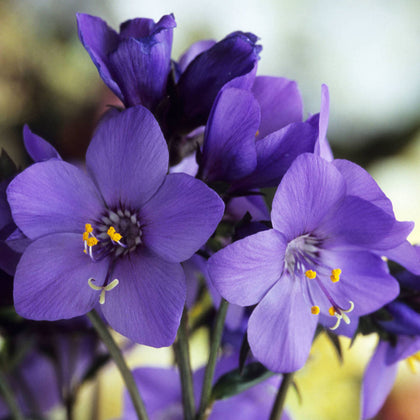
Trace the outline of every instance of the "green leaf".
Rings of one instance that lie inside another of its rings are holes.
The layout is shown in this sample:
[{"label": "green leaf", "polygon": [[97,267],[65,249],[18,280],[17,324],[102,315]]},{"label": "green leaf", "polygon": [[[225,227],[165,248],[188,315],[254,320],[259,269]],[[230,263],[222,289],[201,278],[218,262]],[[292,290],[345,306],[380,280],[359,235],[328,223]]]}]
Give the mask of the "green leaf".
[{"label": "green leaf", "polygon": [[266,380],[275,374],[266,368],[261,364],[256,362],[245,366],[241,374],[239,369],[232,370],[221,377],[219,379],[213,387],[212,392],[212,400],[218,400],[228,398],[238,394]]}]

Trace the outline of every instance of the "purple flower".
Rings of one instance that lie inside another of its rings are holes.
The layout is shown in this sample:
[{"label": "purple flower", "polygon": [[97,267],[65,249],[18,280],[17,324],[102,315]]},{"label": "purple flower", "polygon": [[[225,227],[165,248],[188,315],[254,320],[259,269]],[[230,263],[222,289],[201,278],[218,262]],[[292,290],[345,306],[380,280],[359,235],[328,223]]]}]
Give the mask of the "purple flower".
[{"label": "purple flower", "polygon": [[87,151],[86,162],[88,174],[68,163],[58,160],[51,160],[32,165],[12,181],[7,192],[14,220],[23,233],[33,241],[23,254],[16,271],[14,290],[15,310],[24,317],[37,320],[53,320],[70,318],[87,313],[99,300],[104,315],[111,326],[134,341],[158,347],[170,345],[174,340],[185,300],[185,278],[180,262],[188,259],[202,246],[213,232],[222,216],[224,206],[219,197],[203,183],[185,174],[168,174],[168,149],[158,125],[149,111],[139,105],[122,112],[114,110],[99,126]]},{"label": "purple flower", "polygon": [[347,325],[351,319],[375,311],[396,297],[398,293],[398,283],[389,273],[386,265],[380,256],[403,243],[413,224],[397,222],[394,217],[367,199],[357,195],[357,188],[365,192],[364,185],[358,183],[359,178],[353,180],[358,185],[352,185],[352,177],[340,169],[346,166],[346,161],[335,161],[331,163],[315,155],[303,154],[296,159],[282,180],[273,200],[271,217],[273,228],[247,237],[228,246],[209,259],[209,274],[215,286],[223,297],[230,302],[243,306],[256,305],[248,323],[248,340],[254,356],[271,370],[278,372],[289,372],[302,368],[308,356],[317,323],[349,335],[353,334],[357,322]]},{"label": "purple flower", "polygon": [[[200,177],[210,182],[221,181],[231,184],[230,191],[237,193],[259,188],[277,186],[286,171],[296,157],[304,152],[315,152],[321,135],[325,137],[326,127],[321,127],[320,121],[325,121],[328,117],[328,97],[322,101],[321,113],[302,123],[302,101],[295,82],[283,78],[265,77],[256,77],[251,90],[232,88],[232,82],[226,85],[218,95],[213,105],[205,131],[202,155],[200,159]],[[327,86],[323,86],[323,95],[328,92]]]},{"label": "purple flower", "polygon": [[[394,383],[397,372],[398,361],[406,360],[412,372],[416,372],[416,362],[420,362],[420,303],[418,294],[420,290],[420,277],[404,269],[395,275],[401,285],[401,292],[398,298],[384,307],[392,318],[386,321],[376,320],[374,313],[372,317],[380,329],[380,339],[376,349],[366,369],[363,379],[361,401],[361,419],[368,419],[374,417],[383,405]],[[415,251],[419,251],[420,247],[414,247]]]},{"label": "purple flower", "polygon": [[168,77],[171,69],[170,59],[172,45],[173,29],[176,25],[173,15],[165,15],[156,24],[152,19],[140,18],[126,21],[121,25],[119,35],[100,18],[94,16],[78,13],[77,17],[79,38],[91,57],[105,83],[121,100],[128,107],[142,104],[152,111],[165,95]]},{"label": "purple flower", "polygon": [[[132,372],[144,399],[147,410],[151,420],[165,419],[170,420],[183,420],[182,398],[179,374],[175,369],[163,368],[138,368]],[[268,419],[280,380],[276,377],[263,382],[239,394],[224,400],[217,400],[214,404],[208,420],[234,420],[238,419],[247,420]],[[215,376],[216,380],[225,373],[237,367],[237,355],[224,358],[216,364]],[[198,405],[204,374],[204,367],[193,373],[194,390],[196,403]],[[128,420],[137,418],[130,399],[126,397],[123,419]],[[287,420],[291,419],[287,413],[283,413],[281,420]]]},{"label": "purple flower", "polygon": [[400,336],[396,344],[386,341],[380,340],[376,349],[366,369],[362,384],[361,417],[363,420],[373,418],[378,412],[383,405],[394,384],[397,372],[398,362],[405,359],[408,363],[411,370],[415,372],[415,363],[420,361],[420,337]]}]

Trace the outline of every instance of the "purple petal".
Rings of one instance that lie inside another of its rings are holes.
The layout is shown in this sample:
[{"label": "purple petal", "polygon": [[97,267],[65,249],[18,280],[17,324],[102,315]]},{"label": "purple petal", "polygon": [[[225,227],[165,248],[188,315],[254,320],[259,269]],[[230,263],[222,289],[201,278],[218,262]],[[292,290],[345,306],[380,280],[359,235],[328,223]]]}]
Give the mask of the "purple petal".
[{"label": "purple petal", "polygon": [[184,72],[188,66],[198,55],[214,46],[217,42],[213,40],[201,40],[192,44],[189,48],[180,58],[178,63],[180,71]]},{"label": "purple petal", "polygon": [[342,176],[335,167],[321,158],[311,154],[303,154],[296,159],[284,176],[273,199],[272,216],[273,227],[281,232],[290,240],[308,232],[312,232],[318,226],[322,219],[343,200],[345,193],[345,182]]},{"label": "purple petal", "polygon": [[158,42],[153,38],[147,38],[143,40],[139,40],[132,38],[120,41],[117,49],[109,55],[109,63],[112,69],[114,75],[114,79],[120,88],[123,97],[123,101],[126,106],[142,105],[153,110],[158,103],[165,95],[167,81],[170,70],[170,49],[167,44]]},{"label": "purple petal", "polygon": [[407,241],[404,241],[403,243],[395,248],[382,252],[387,258],[401,265],[413,274],[420,275],[420,256],[418,250],[412,245]]},{"label": "purple petal", "polygon": [[127,257],[118,261],[112,274],[112,279],[119,279],[119,284],[113,289],[106,293],[105,302],[101,308],[106,319],[115,330],[135,342],[155,347],[170,346],[174,341],[182,313],[186,297],[186,289],[184,273],[180,264],[169,263],[143,250],[143,251]]},{"label": "purple petal", "polygon": [[76,14],[77,19],[79,39],[89,54],[93,62],[97,68],[100,76],[108,87],[121,99],[123,99],[120,89],[111,74],[109,67],[108,54],[116,49],[119,41],[119,37],[117,33],[107,25],[105,21],[97,17],[81,13]]},{"label": "purple petal", "polygon": [[291,123],[302,121],[302,99],[296,82],[290,80],[285,78],[277,77],[260,76],[255,79],[252,90],[261,107],[261,123],[259,129],[259,138],[263,138],[267,135],[282,128]]},{"label": "purple petal", "polygon": [[332,163],[340,172],[343,176],[346,182],[347,194],[357,196],[374,204],[393,217],[394,215],[391,201],[386,196],[372,177],[368,172],[358,165],[352,162],[345,160],[337,159]]},{"label": "purple petal", "polygon": [[178,262],[187,260],[205,243],[216,228],[223,215],[224,205],[219,196],[202,182],[185,174],[178,173],[168,175],[161,187],[149,202],[140,211],[144,244],[164,259],[171,262]]},{"label": "purple petal", "polygon": [[109,263],[106,259],[95,263],[83,251],[83,242],[80,234],[66,233],[59,233],[51,235],[44,236],[29,245],[17,266],[14,287],[14,304],[17,313],[26,318],[37,320],[55,320],[71,318],[85,314],[90,311],[99,300],[99,292],[92,289],[88,283],[89,278],[94,278],[96,285],[101,286],[105,279]]},{"label": "purple petal", "polygon": [[193,121],[192,125],[202,125],[206,123],[212,105],[220,89],[229,81],[236,77],[244,75],[252,71],[257,60],[261,47],[256,45],[257,39],[255,35],[248,33],[236,32],[229,35],[221,41],[217,43],[212,47],[200,54],[191,62],[180,78],[178,85],[180,105],[186,118]]},{"label": "purple petal", "polygon": [[323,158],[328,161],[333,161],[333,155],[328,141],[326,135],[328,126],[329,116],[330,103],[329,98],[329,91],[327,85],[323,84],[321,87],[321,106],[320,113],[313,117],[309,119],[314,121],[318,118],[319,130],[319,135],[317,143],[315,147],[315,153]]},{"label": "purple petal", "polygon": [[24,142],[26,150],[34,162],[39,162],[51,159],[57,159],[61,160],[61,157],[53,146],[45,140],[39,136],[31,132],[31,131],[27,125],[25,125],[23,130],[23,134]]},{"label": "purple petal", "polygon": [[[365,251],[354,251],[333,249],[322,251],[321,259],[326,265],[332,269],[338,268],[342,270],[339,283],[332,283],[328,277],[326,286],[331,294],[340,306],[347,308],[350,301],[354,302],[354,309],[349,315],[350,319],[356,317],[367,314],[379,309],[397,297],[399,292],[399,286],[397,281],[389,274],[386,263],[379,257],[372,253]],[[334,317],[331,323],[330,327],[336,322]]]},{"label": "purple petal", "polygon": [[210,114],[205,135],[201,165],[204,179],[212,181],[218,180],[229,181],[243,177],[255,169],[257,161],[255,139],[260,120],[260,112],[258,104],[250,92],[233,88],[223,89],[217,98]]},{"label": "purple petal", "polygon": [[420,335],[420,314],[415,310],[406,304],[397,300],[390,303],[386,306],[386,310],[392,315],[392,320],[380,322],[381,326],[382,326],[388,331],[394,334],[399,335]]},{"label": "purple petal", "polygon": [[139,18],[133,19],[123,22],[120,26],[120,36],[125,39],[130,38],[139,39],[149,37],[157,38],[158,41],[167,44],[167,47],[170,51],[172,44],[173,33],[172,29],[176,27],[176,23],[173,14],[172,14],[162,16],[160,20],[156,23],[151,19],[145,18]]},{"label": "purple petal", "polygon": [[385,361],[389,345],[387,342],[380,341],[366,369],[362,385],[362,398],[361,405],[362,419],[369,419],[375,416],[383,405],[394,384],[397,371],[397,364],[386,364]]},{"label": "purple petal", "polygon": [[34,164],[19,175],[10,183],[7,192],[9,202],[15,222],[25,235],[32,239],[46,234],[62,232],[78,232],[83,233],[85,224],[99,216],[105,207],[97,189],[90,178],[78,168],[65,162],[56,160],[48,161]]},{"label": "purple petal", "polygon": [[294,281],[284,275],[270,290],[256,307],[250,317],[248,327],[248,340],[254,357],[272,371],[281,373],[290,372],[300,369],[305,363],[308,358],[318,318],[311,314],[310,307],[303,298],[300,282]]},{"label": "purple petal", "polygon": [[272,187],[278,186],[282,178],[297,156],[306,152],[313,152],[318,133],[317,128],[308,123],[292,123],[286,127],[270,134],[256,143],[257,157],[257,166],[254,172],[245,178],[234,184],[233,190],[248,190],[254,188]]},{"label": "purple petal", "polygon": [[[133,370],[134,379],[144,400],[147,412],[151,416],[160,416],[165,410],[169,410],[175,406],[179,406],[182,412],[182,400],[179,374],[177,370],[165,368],[150,368],[144,367]],[[126,391],[124,401],[124,419],[135,419],[137,416],[128,393]]]},{"label": "purple petal", "polygon": [[268,212],[267,205],[262,195],[250,195],[246,196],[234,197],[227,203],[226,214],[231,216],[234,220],[239,221],[244,217],[247,212],[251,215],[253,221],[269,220],[270,216]]},{"label": "purple petal", "polygon": [[374,250],[385,250],[394,248],[402,244],[413,227],[413,224],[406,222],[398,222],[391,216],[380,208],[367,201],[355,196],[347,196],[342,202],[340,206],[330,216],[325,218],[317,227],[317,231],[320,237],[328,238],[325,242],[326,246],[354,245],[364,247],[368,247]]},{"label": "purple petal", "polygon": [[260,301],[267,292],[280,277],[284,267],[284,257],[286,246],[284,238],[274,230],[267,230],[235,242],[213,255],[208,262],[208,269],[210,277],[215,287],[222,296],[230,302],[242,306],[253,305]]},{"label": "purple petal", "polygon": [[420,337],[416,336],[399,336],[397,342],[395,346],[389,346],[387,353],[385,362],[388,364],[396,363],[396,362],[404,360],[420,351]]},{"label": "purple petal", "polygon": [[137,106],[120,112],[113,110],[112,115],[100,124],[91,142],[86,155],[86,165],[96,182],[105,200],[110,207],[116,207],[120,205],[138,210],[157,190],[165,178],[168,168],[168,151],[166,143],[158,124],[152,115],[145,107]]}]

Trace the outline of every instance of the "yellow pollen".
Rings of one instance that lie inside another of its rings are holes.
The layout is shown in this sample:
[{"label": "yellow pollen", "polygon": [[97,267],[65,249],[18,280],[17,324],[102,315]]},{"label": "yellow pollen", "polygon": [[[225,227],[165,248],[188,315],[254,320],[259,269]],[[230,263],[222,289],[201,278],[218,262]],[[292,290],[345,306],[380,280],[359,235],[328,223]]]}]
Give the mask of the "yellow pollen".
[{"label": "yellow pollen", "polygon": [[122,235],[117,232],[116,231],[114,227],[110,226],[107,232],[108,236],[115,242],[117,242],[121,240],[122,239]]},{"label": "yellow pollen", "polygon": [[83,241],[87,241],[89,237],[89,234],[86,230],[83,234]]},{"label": "yellow pollen", "polygon": [[98,240],[94,237],[90,237],[86,239],[87,245],[90,247],[95,246],[98,242]]},{"label": "yellow pollen", "polygon": [[255,135],[257,137],[259,135],[259,131],[258,129]]},{"label": "yellow pollen", "polygon": [[332,270],[330,278],[333,283],[338,282],[340,279],[341,271],[342,273],[341,269],[337,268]]},{"label": "yellow pollen", "polygon": [[328,312],[329,312],[330,315],[333,316],[335,315],[336,311],[334,307],[330,307]]},{"label": "yellow pollen", "polygon": [[91,224],[87,223],[86,225],[85,223],[85,229],[86,233],[90,233],[93,232],[93,228],[92,228]]},{"label": "yellow pollen", "polygon": [[305,272],[305,276],[310,279],[314,279],[316,276],[316,272],[312,270],[308,270]]},{"label": "yellow pollen", "polygon": [[311,309],[311,313],[315,315],[319,314],[320,310],[319,306],[312,306]]}]

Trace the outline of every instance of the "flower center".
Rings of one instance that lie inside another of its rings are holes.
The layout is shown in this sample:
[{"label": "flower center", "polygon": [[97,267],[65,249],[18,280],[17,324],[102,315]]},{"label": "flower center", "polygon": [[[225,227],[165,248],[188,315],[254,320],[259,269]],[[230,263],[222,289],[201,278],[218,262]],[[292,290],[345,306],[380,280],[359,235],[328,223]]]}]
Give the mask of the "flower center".
[{"label": "flower center", "polygon": [[[119,209],[115,211],[109,210],[99,221],[92,224],[87,223],[82,236],[84,248],[84,252],[95,262],[107,257],[109,257],[114,261],[118,258],[126,255],[136,250],[142,243],[141,237],[142,233],[136,213],[126,210]],[[90,288],[96,291],[100,291],[99,302],[105,304],[105,293],[110,291],[119,285],[119,279],[110,279],[112,269],[110,267],[104,286],[98,286],[93,278],[88,278],[88,284]]]},{"label": "flower center", "polygon": [[289,242],[286,249],[285,258],[285,265],[284,269],[292,278],[299,279],[304,282],[307,289],[306,295],[311,304],[310,310],[313,315],[318,315],[321,311],[320,306],[314,302],[312,296],[315,295],[319,296],[319,293],[312,293],[314,287],[321,291],[331,305],[327,311],[326,307],[321,309],[323,312],[328,314],[337,318],[335,325],[329,329],[334,330],[338,328],[342,320],[349,325],[350,319],[346,314],[354,310],[354,303],[349,301],[349,308],[342,308],[332,296],[330,284],[326,285],[326,279],[335,284],[339,282],[342,271],[340,268],[331,268],[321,260],[321,249],[322,241],[308,234],[305,234],[298,237]]}]

